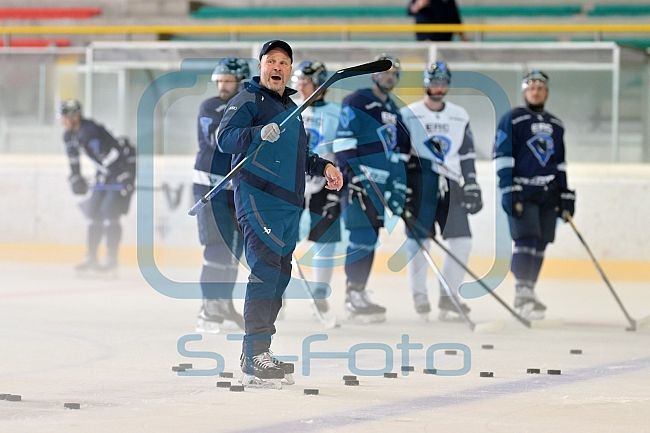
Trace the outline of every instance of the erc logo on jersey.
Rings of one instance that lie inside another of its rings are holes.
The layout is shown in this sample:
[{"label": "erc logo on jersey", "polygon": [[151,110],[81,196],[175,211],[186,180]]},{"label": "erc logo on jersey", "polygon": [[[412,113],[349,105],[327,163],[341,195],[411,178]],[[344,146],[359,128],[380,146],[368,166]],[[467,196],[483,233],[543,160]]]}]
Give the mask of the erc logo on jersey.
[{"label": "erc logo on jersey", "polygon": [[445,156],[449,151],[451,147],[451,143],[450,139],[444,136],[432,136],[424,142],[425,146],[432,151],[434,155],[440,162],[444,162]]},{"label": "erc logo on jersey", "polygon": [[348,106],[344,106],[341,110],[339,118],[341,126],[342,126],[347,129],[349,126],[351,122],[356,116],[352,108]]},{"label": "erc logo on jersey", "polygon": [[554,153],[554,142],[552,138],[549,134],[537,134],[530,139],[526,142],[528,146],[531,150],[542,166],[546,166],[551,157]]},{"label": "erc logo on jersey", "polygon": [[387,124],[389,125],[384,125],[376,129],[376,131],[384,148],[384,150],[387,156],[394,150],[397,144],[397,128],[391,124]]},{"label": "erc logo on jersey", "polygon": [[318,146],[322,143],[323,139],[322,135],[321,135],[317,129],[311,128],[305,128],[309,141],[309,148],[313,151],[317,153],[318,153],[317,150]]}]

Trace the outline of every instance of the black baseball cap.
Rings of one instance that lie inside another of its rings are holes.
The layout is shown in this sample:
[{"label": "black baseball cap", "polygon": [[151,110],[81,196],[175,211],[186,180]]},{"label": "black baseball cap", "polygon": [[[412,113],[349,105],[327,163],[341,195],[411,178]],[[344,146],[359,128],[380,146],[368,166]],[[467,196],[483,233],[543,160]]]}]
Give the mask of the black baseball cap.
[{"label": "black baseball cap", "polygon": [[265,43],[262,48],[259,55],[259,60],[261,60],[264,55],[269,51],[274,48],[279,48],[285,51],[290,58],[292,63],[293,61],[292,50],[290,46],[287,42],[280,40],[272,40]]}]

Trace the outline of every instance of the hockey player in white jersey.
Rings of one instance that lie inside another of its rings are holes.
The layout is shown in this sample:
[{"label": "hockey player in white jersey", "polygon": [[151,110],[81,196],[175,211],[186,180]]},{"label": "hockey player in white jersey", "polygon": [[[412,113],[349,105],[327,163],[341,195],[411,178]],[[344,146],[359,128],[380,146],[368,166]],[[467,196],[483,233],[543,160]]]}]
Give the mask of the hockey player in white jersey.
[{"label": "hockey player in white jersey", "polygon": [[[316,305],[321,312],[328,312],[329,306],[323,295],[328,294],[329,285],[332,277],[336,243],[341,241],[340,208],[340,191],[325,189],[326,182],[325,178],[307,175],[305,189],[305,207],[309,214],[310,228],[308,239],[315,243],[313,250],[317,253],[312,262],[316,284],[314,291]],[[309,137],[310,149],[321,157],[331,161],[335,160],[332,144],[336,136],[341,105],[324,101],[325,93],[303,112],[302,116],[305,129]],[[292,80],[302,100],[308,99],[327,78],[327,69],[321,61],[306,60],[300,63],[293,75]]]},{"label": "hockey player in white jersey", "polygon": [[[435,235],[436,222],[451,253],[466,264],[468,260],[472,244],[468,215],[476,213],[482,209],[481,191],[476,180],[474,145],[469,116],[464,108],[445,100],[451,80],[451,73],[446,62],[434,62],[424,70],[424,86],[426,94],[423,99],[401,109],[402,116],[422,162],[423,182],[427,179],[426,161],[438,168],[440,175],[439,194],[422,194],[420,212],[427,208],[427,202],[438,201],[434,222],[428,227],[430,235]],[[408,277],[414,300],[416,312],[426,321],[430,308],[426,279],[428,267],[419,243],[429,250],[431,243],[430,239],[417,240],[412,237],[428,235],[416,230],[409,232],[408,247],[409,254]],[[458,297],[458,288],[464,279],[465,271],[453,258],[445,256],[442,273],[454,296]],[[439,319],[443,321],[455,321],[461,319],[446,291],[440,285],[439,310]],[[464,314],[469,313],[469,306],[459,302]]]}]

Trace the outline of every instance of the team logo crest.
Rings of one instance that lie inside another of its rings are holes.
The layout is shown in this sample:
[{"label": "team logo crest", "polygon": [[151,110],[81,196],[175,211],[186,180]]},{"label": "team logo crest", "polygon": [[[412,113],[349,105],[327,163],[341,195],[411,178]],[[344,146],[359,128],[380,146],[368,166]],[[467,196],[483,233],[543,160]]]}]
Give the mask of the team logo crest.
[{"label": "team logo crest", "polygon": [[552,138],[549,134],[537,134],[527,141],[527,145],[531,150],[542,166],[546,166],[551,157],[554,153],[554,142]]},{"label": "team logo crest", "polygon": [[356,117],[352,108],[348,106],[344,106],[341,110],[339,118],[340,119],[340,123],[343,128],[348,128],[352,120]]},{"label": "team logo crest", "polygon": [[317,148],[321,143],[323,139],[322,135],[319,132],[319,131],[313,128],[305,128],[307,134],[309,139],[309,147],[312,151],[316,152]]},{"label": "team logo crest", "polygon": [[425,146],[432,151],[437,160],[444,163],[445,156],[449,151],[451,147],[451,142],[447,137],[443,136],[432,136],[424,142]]},{"label": "team logo crest", "polygon": [[397,144],[397,129],[394,125],[388,124],[390,125],[384,125],[380,127],[376,130],[384,148],[386,155],[389,155],[395,148]]}]

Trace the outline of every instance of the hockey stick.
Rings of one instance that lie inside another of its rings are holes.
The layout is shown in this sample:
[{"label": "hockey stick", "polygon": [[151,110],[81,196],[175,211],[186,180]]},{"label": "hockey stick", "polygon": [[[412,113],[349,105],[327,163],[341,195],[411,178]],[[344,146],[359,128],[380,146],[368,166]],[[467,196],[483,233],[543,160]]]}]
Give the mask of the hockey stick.
[{"label": "hockey stick", "polygon": [[[339,70],[332,75],[329,79],[316,89],[316,91],[299,106],[295,108],[293,112],[282,121],[279,126],[280,131],[284,131],[287,125],[297,118],[301,113],[321,96],[331,85],[340,80],[357,76],[385,71],[391,68],[393,64],[390,60],[383,59]],[[244,158],[214,187],[191,208],[188,212],[189,216],[194,216],[229,182],[237,175],[250,160],[254,158],[266,142],[264,138],[255,151]]]},{"label": "hockey stick", "polygon": [[630,328],[625,328],[630,331],[636,331],[637,327],[637,323],[628,313],[607,277],[584,239],[581,234],[578,230],[573,220],[571,215],[567,215],[567,220],[570,224],[580,241],[583,245],[588,253],[592,261],[621,309],[630,324]]},{"label": "hockey stick", "polygon": [[315,302],[313,293],[308,283],[295,255],[296,254],[292,254],[293,261],[298,271],[301,281],[303,287],[308,296],[312,309],[314,313],[325,329],[331,329],[339,327],[340,325],[338,322],[336,315],[330,319],[325,318],[318,308]]},{"label": "hockey stick", "polygon": [[564,321],[562,319],[550,320],[532,321],[525,318],[520,315],[515,311],[498,295],[492,290],[456,256],[452,252],[433,236],[429,235],[430,238],[455,262],[460,266],[475,280],[492,296],[520,322],[525,326],[529,328],[554,328],[562,325]]},{"label": "hockey stick", "polygon": [[[456,298],[453,294],[450,287],[428,252],[419,239],[415,238],[428,263],[433,270],[450,299],[458,313],[469,327],[471,331],[485,332],[498,331],[505,327],[504,323],[495,322],[486,324],[477,324],[472,321],[462,309]],[[393,217],[393,213],[376,183],[373,178],[372,175],[365,165],[360,165],[361,169],[370,183],[373,189],[379,198],[390,219]],[[405,223],[408,221],[402,216]]]}]

